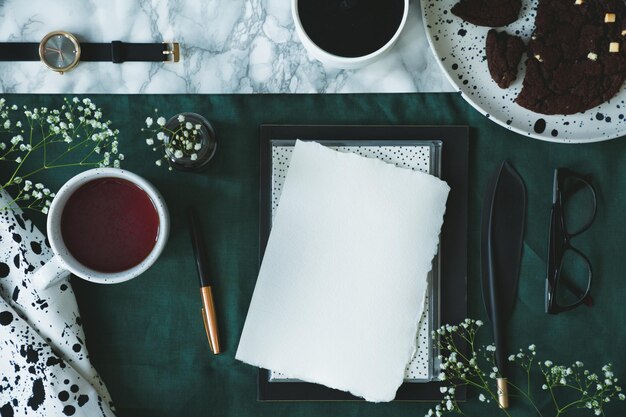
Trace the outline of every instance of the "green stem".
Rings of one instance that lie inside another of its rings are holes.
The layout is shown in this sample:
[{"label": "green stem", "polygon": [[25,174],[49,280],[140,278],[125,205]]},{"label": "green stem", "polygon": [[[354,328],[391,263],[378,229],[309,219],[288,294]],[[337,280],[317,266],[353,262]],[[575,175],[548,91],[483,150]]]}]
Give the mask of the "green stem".
[{"label": "green stem", "polygon": [[507,384],[514,388],[514,389],[518,391],[526,398],[536,411],[537,412],[539,416],[543,417],[543,415],[536,405],[532,399],[530,395],[525,392],[519,387],[508,380],[507,379]]}]

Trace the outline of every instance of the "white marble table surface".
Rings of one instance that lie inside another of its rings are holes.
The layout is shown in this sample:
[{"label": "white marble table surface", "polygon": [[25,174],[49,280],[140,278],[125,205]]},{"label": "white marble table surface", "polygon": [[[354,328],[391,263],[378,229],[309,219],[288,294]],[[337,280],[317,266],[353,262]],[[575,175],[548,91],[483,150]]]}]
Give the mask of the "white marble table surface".
[{"label": "white marble table surface", "polygon": [[113,0],[97,1],[75,0],[0,0],[0,42],[39,42],[46,33],[60,29],[75,33],[82,41],[103,42],[118,40],[130,42],[157,42],[174,40],[181,43],[182,60],[179,64],[141,63],[83,63],[71,72],[61,75],[48,71],[41,62],[0,62],[0,90],[4,93],[356,93],[379,92],[430,92],[453,91],[430,51],[422,23],[419,0],[411,0],[407,25],[391,53],[379,61],[359,70],[339,70],[326,67],[308,55],[295,34],[289,0]]}]

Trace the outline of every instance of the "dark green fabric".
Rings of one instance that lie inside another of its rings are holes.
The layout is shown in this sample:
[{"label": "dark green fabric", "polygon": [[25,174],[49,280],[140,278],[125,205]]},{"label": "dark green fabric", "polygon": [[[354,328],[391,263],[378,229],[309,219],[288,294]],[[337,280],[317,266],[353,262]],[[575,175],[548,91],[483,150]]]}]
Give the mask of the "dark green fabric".
[{"label": "dark green fabric", "polygon": [[[421,416],[427,411],[429,404],[409,403],[374,404],[358,403],[260,403],[256,401],[256,369],[233,360],[255,282],[258,265],[259,124],[265,123],[320,124],[404,124],[467,125],[471,126],[468,289],[469,316],[485,319],[479,280],[479,232],[480,210],[487,178],[501,160],[507,157],[524,177],[528,190],[528,219],[521,272],[519,298],[510,327],[511,347],[524,347],[535,342],[541,358],[568,364],[578,359],[596,368],[611,360],[616,376],[626,383],[626,301],[626,233],[626,142],[622,139],[587,145],[567,145],[547,143],[514,134],[486,119],[455,94],[372,95],[209,95],[91,96],[120,130],[120,147],[126,155],[125,167],[147,178],[159,188],[170,206],[172,225],[171,236],[164,254],[147,273],[129,282],[105,287],[74,279],[74,286],[80,307],[92,361],[106,382],[121,416]],[[594,267],[593,308],[582,307],[553,317],[543,313],[548,219],[551,202],[553,168],[564,166],[592,175],[599,192],[599,214],[592,228],[575,241],[589,256]],[[155,107],[167,116],[188,110],[202,114],[214,124],[219,143],[216,157],[207,170],[197,174],[169,172],[154,165],[155,154],[146,146],[141,127]],[[200,299],[184,209],[192,202],[199,209],[209,249],[224,354],[213,357],[208,348],[200,314]],[[61,96],[7,96],[8,101],[51,106],[61,103]],[[500,415],[492,404],[485,408],[471,391],[467,409],[472,416]],[[607,416],[626,415],[626,403],[609,403]],[[70,173],[49,173],[48,183],[62,184]],[[514,404],[512,413],[519,416],[534,415]],[[489,330],[483,330],[484,341],[490,340]]]}]

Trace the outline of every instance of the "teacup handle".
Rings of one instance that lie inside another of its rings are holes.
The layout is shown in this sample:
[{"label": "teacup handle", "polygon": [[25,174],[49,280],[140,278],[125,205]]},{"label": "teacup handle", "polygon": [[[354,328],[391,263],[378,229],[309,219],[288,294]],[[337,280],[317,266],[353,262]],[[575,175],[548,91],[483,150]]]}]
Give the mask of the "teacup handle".
[{"label": "teacup handle", "polygon": [[70,273],[61,261],[60,256],[54,255],[50,260],[33,273],[31,280],[34,287],[39,290],[43,290],[48,288],[66,278]]}]

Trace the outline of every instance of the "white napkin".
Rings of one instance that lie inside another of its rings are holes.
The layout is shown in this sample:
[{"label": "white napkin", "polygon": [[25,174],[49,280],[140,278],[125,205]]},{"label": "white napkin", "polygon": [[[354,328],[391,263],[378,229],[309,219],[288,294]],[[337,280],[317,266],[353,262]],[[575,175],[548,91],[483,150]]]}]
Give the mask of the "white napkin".
[{"label": "white napkin", "polygon": [[[111,399],[105,386],[89,360],[85,343],[85,338],[74,293],[67,278],[45,290],[35,290],[31,284],[32,272],[47,261],[52,255],[41,232],[18,210],[0,210],[0,415],[17,417],[34,415],[88,417],[97,416],[114,417]],[[0,192],[0,208],[5,206],[12,200],[6,192]]]},{"label": "white napkin", "polygon": [[437,248],[449,188],[446,183],[430,175],[396,167],[377,160],[331,150],[316,143],[297,141],[293,154],[237,352],[236,358],[247,363],[282,373],[292,377],[346,391],[374,402],[391,401],[403,380],[404,370],[415,349],[415,338],[427,286],[427,275]]}]

